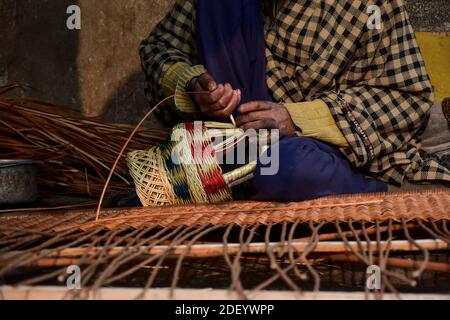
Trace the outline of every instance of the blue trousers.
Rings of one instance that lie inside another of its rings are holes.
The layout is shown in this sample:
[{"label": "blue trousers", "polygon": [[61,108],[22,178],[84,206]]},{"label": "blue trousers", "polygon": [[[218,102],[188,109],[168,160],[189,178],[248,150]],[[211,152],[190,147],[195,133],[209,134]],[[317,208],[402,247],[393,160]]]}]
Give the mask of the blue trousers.
[{"label": "blue trousers", "polygon": [[367,177],[360,169],[353,167],[350,163],[340,152],[338,148],[314,139],[299,137],[291,137],[280,140],[279,145],[279,169],[276,175],[263,175],[261,171],[265,166],[259,163],[253,182],[253,192],[252,199],[260,201],[273,201],[288,202],[308,200],[325,196],[347,194],[381,192],[387,192],[387,184],[372,178]]}]

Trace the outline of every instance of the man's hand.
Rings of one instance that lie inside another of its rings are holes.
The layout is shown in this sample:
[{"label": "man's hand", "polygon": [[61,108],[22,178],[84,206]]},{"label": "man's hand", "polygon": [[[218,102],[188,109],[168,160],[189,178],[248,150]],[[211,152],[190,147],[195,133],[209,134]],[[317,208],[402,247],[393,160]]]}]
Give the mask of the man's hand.
[{"label": "man's hand", "polygon": [[241,115],[237,120],[237,125],[244,130],[253,129],[257,130],[262,129],[276,129],[280,130],[280,136],[282,137],[291,136],[296,134],[296,128],[288,111],[283,105],[267,101],[256,101],[254,102],[250,102],[240,106],[239,111]]},{"label": "man's hand", "polygon": [[192,91],[191,95],[201,111],[203,113],[210,117],[218,118],[230,116],[239,104],[241,99],[241,90],[234,90],[230,84],[218,84],[209,73],[205,73],[197,78],[193,79],[188,90]]}]

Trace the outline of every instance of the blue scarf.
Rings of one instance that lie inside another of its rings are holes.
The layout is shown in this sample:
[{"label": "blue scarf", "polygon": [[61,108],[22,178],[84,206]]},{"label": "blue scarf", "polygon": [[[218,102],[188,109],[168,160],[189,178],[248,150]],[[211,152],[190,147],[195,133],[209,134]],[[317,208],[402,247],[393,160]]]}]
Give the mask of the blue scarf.
[{"label": "blue scarf", "polygon": [[242,93],[241,103],[252,101],[271,101],[272,99],[267,86],[266,79],[264,20],[262,9],[261,0],[197,0],[197,30],[196,34],[199,62],[204,65],[218,83],[230,83],[234,89],[240,89]]}]

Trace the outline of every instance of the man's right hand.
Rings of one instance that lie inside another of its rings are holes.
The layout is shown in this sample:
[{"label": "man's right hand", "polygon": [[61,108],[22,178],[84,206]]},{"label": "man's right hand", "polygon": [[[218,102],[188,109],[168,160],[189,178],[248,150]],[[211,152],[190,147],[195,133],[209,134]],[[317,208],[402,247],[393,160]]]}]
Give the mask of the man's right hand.
[{"label": "man's right hand", "polygon": [[234,90],[230,84],[218,84],[209,73],[205,73],[200,76],[192,80],[188,90],[191,91],[191,95],[196,103],[200,107],[201,112],[212,118],[222,118],[231,116],[234,110],[239,106],[241,99],[241,93],[240,89]]}]

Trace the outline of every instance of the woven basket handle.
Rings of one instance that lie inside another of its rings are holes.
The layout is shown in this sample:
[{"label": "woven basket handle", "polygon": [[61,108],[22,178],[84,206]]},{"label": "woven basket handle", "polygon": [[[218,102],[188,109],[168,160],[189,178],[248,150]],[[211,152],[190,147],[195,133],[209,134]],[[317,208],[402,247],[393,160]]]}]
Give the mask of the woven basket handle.
[{"label": "woven basket handle", "polygon": [[249,180],[253,179],[253,173],[257,167],[257,163],[256,162],[252,162],[240,168],[239,168],[225,174],[224,173],[224,178],[228,186],[231,188]]},{"label": "woven basket handle", "polygon": [[[224,178],[229,187],[231,188],[241,184],[252,179],[254,175],[253,174],[257,167],[257,163],[258,162],[254,161],[246,165],[225,174],[224,173]],[[269,148],[269,146],[267,146],[263,148],[262,153],[266,152]]]},{"label": "woven basket handle", "polygon": [[[213,122],[206,122],[206,126],[209,128],[208,133],[210,136],[210,138],[221,136],[226,136],[224,129],[225,130],[232,131],[232,134],[219,145],[215,146],[216,150],[221,149],[224,151],[234,146],[237,139],[238,141],[247,135],[241,130],[230,124],[226,124]],[[225,181],[230,188],[241,184],[253,178],[253,174],[257,167],[257,162],[253,161],[248,164],[234,170],[223,175]],[[265,146],[262,151],[262,154],[268,150],[270,146]]]}]

